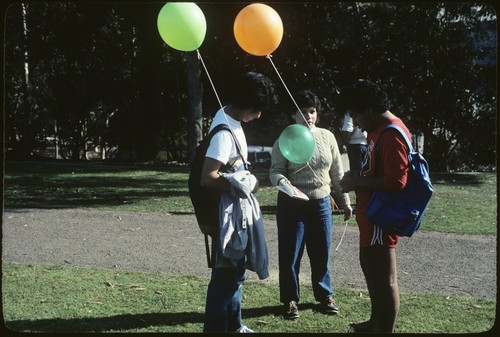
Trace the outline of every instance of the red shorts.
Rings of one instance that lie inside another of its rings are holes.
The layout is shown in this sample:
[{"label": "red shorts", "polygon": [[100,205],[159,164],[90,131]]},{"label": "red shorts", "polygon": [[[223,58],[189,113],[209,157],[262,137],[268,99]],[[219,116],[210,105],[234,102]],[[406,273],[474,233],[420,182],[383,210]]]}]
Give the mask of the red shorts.
[{"label": "red shorts", "polygon": [[395,248],[399,240],[399,236],[394,234],[390,234],[383,230],[379,227],[375,225],[366,218],[366,214],[359,209],[356,215],[356,219],[358,226],[360,234],[360,248],[367,247],[377,245],[381,245],[390,248]]}]

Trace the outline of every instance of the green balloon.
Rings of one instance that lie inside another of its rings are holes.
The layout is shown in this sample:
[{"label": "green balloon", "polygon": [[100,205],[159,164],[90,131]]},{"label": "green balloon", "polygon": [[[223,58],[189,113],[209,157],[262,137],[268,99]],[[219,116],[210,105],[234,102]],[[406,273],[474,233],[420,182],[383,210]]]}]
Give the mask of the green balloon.
[{"label": "green balloon", "polygon": [[157,25],[161,38],[172,48],[182,51],[193,51],[198,49],[201,45],[205,37],[206,31],[206,22],[204,14],[198,6],[194,3],[166,3],[160,11],[157,20]]},{"label": "green balloon", "polygon": [[305,164],[311,159],[314,153],[316,144],[314,137],[310,129],[303,125],[299,124],[294,124],[289,126],[284,130],[282,132],[279,138],[279,148],[284,157],[289,161],[298,164]]}]

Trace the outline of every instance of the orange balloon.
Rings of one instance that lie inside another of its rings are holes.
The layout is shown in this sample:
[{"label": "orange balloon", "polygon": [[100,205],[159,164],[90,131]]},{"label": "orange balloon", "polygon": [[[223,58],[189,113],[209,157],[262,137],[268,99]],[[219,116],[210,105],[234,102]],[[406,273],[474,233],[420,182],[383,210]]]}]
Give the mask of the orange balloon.
[{"label": "orange balloon", "polygon": [[236,41],[242,49],[251,54],[257,56],[266,56],[272,53],[279,45],[283,36],[283,25],[279,14],[271,7],[267,5],[258,3],[254,3],[243,8],[236,16],[233,29]]}]

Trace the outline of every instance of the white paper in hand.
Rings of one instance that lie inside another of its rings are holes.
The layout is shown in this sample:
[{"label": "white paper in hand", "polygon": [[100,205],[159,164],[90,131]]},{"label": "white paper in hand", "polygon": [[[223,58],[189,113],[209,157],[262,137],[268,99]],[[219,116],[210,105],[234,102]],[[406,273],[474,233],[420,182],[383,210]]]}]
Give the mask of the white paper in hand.
[{"label": "white paper in hand", "polygon": [[287,180],[286,179],[282,179],[277,187],[281,191],[293,198],[304,200],[309,200],[309,198],[302,192],[294,186]]}]

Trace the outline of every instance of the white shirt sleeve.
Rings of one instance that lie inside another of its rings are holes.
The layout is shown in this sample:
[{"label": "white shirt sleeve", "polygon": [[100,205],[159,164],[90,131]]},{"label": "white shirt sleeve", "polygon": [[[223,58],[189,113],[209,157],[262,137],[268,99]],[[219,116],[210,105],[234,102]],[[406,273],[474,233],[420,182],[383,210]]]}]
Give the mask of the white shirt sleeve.
[{"label": "white shirt sleeve", "polygon": [[207,150],[206,156],[219,161],[225,164],[232,158],[237,156],[236,150],[233,145],[234,144],[232,134],[228,131],[221,131],[214,135]]},{"label": "white shirt sleeve", "polygon": [[342,131],[352,132],[354,130],[354,126],[353,121],[351,117],[348,113],[345,113],[342,127]]}]

